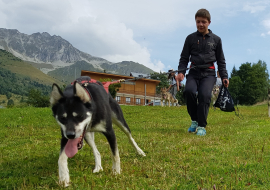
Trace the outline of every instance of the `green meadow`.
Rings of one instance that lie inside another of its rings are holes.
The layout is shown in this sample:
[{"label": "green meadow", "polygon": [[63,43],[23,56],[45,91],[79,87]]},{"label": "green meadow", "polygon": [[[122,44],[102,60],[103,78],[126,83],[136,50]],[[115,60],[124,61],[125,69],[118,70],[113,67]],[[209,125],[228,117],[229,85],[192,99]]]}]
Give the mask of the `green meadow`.
[{"label": "green meadow", "polygon": [[[233,112],[228,113],[218,110],[210,109],[208,118],[207,135],[202,137],[187,133],[187,129],[191,123],[185,106],[178,107],[140,106],[122,106],[125,118],[131,129],[134,138],[141,149],[145,151],[147,157],[141,157],[136,154],[124,133],[114,126],[117,137],[120,154],[122,174],[116,176],[112,175],[112,164],[109,146],[103,134],[96,134],[95,141],[102,157],[102,164],[104,171],[96,174],[91,173],[94,167],[94,159],[92,151],[87,143],[74,157],[68,160],[71,184],[67,189],[166,189],[257,189],[270,189],[270,178],[269,174],[270,164],[270,128],[267,104],[255,106],[240,106],[239,109],[242,119],[238,118]],[[27,107],[21,108],[0,109],[0,189],[65,189],[58,185],[58,159],[60,147],[60,128],[54,119],[50,108],[37,108]]]}]

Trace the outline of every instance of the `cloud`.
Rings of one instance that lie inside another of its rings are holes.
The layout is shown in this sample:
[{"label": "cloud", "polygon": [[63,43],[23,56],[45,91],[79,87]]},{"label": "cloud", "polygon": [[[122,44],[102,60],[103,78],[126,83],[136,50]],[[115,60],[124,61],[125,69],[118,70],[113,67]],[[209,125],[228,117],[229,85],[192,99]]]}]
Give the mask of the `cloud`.
[{"label": "cloud", "polygon": [[[130,1],[116,0],[112,1],[102,0],[82,0],[78,1],[72,0],[48,0],[44,1],[30,0],[0,0],[0,23],[1,27],[16,29],[23,33],[30,34],[37,32],[47,32],[53,35],[59,35],[73,44],[73,46],[94,56],[102,57],[113,62],[128,61],[132,61],[140,63],[156,71],[167,69],[160,58],[151,56],[151,54],[158,55],[155,42],[150,40],[170,36],[173,32],[178,31],[182,32],[190,28],[195,29],[194,15],[199,8],[207,8],[215,21],[220,20],[225,20],[230,17],[234,17],[244,10],[253,13],[265,10],[266,3],[249,3],[243,0],[236,1],[232,0],[222,1],[216,4],[216,0],[208,0],[204,1],[198,0],[191,1],[163,0],[150,0],[146,2],[145,0]],[[264,26],[269,26],[268,21],[265,21]],[[137,39],[143,39],[147,37],[144,41]],[[163,49],[164,52],[169,50]],[[266,36],[266,33],[261,34]],[[162,46],[162,44],[157,45]]]},{"label": "cloud", "polygon": [[243,8],[244,11],[252,13],[252,14],[255,13],[264,11],[268,6],[270,2],[269,0],[262,0],[264,1],[250,2],[246,2]]},{"label": "cloud", "polygon": [[270,19],[265,19],[267,20],[263,20],[262,23],[265,28],[270,29]]},{"label": "cloud", "polygon": [[243,8],[243,10],[251,13],[255,13],[260,11],[264,11],[266,7],[267,6],[258,6],[260,5],[255,6],[249,5],[245,5]]},{"label": "cloud", "polygon": [[7,28],[17,29],[21,32],[29,34],[37,32],[48,32],[52,35],[59,35],[73,44],[77,48],[94,56],[102,57],[112,62],[129,61],[137,62],[157,71],[163,70],[165,66],[160,60],[154,61],[151,60],[150,50],[146,47],[141,45],[135,41],[133,31],[131,28],[127,27],[125,23],[117,20],[117,18],[105,11],[101,11],[102,6],[95,6],[93,2],[92,3],[85,0],[80,2],[60,0],[58,1],[51,0],[45,1],[23,0],[19,1],[13,0],[15,1],[0,1],[0,15],[6,20],[1,22]]},{"label": "cloud", "polygon": [[268,32],[264,33],[261,34],[262,37],[265,37],[266,35],[270,35],[270,19],[266,19],[262,21],[262,25],[266,28],[267,31],[268,29]]}]

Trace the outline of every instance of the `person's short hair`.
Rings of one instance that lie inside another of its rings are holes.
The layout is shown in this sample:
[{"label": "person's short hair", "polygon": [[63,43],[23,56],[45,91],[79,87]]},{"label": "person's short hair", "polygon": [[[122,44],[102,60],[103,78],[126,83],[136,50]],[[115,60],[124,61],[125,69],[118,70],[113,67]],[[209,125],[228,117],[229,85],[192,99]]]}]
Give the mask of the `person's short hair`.
[{"label": "person's short hair", "polygon": [[208,10],[204,9],[200,9],[196,12],[195,16],[195,20],[197,17],[202,17],[206,18],[210,23],[211,19],[211,16]]}]

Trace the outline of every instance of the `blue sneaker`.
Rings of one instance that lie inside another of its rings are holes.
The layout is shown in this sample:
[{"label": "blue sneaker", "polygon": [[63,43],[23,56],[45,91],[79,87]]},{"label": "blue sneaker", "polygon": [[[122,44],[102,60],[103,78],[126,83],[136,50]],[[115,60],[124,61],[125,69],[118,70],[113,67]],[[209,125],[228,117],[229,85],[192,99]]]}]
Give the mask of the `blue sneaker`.
[{"label": "blue sneaker", "polygon": [[196,130],[198,126],[198,125],[197,121],[192,121],[191,125],[188,129],[189,134],[190,133],[192,133],[196,132]]},{"label": "blue sneaker", "polygon": [[203,127],[197,127],[196,132],[197,135],[201,136],[205,136],[206,134],[206,129]]}]

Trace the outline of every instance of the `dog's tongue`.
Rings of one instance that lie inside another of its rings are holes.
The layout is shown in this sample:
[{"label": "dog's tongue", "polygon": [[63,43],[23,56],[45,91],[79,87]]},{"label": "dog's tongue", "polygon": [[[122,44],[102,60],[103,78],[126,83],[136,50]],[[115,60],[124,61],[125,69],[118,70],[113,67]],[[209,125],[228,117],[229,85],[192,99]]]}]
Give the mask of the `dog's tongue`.
[{"label": "dog's tongue", "polygon": [[76,138],[78,139],[69,139],[65,147],[65,152],[68,157],[71,158],[78,152],[77,144],[79,143],[80,139],[81,138]]}]

